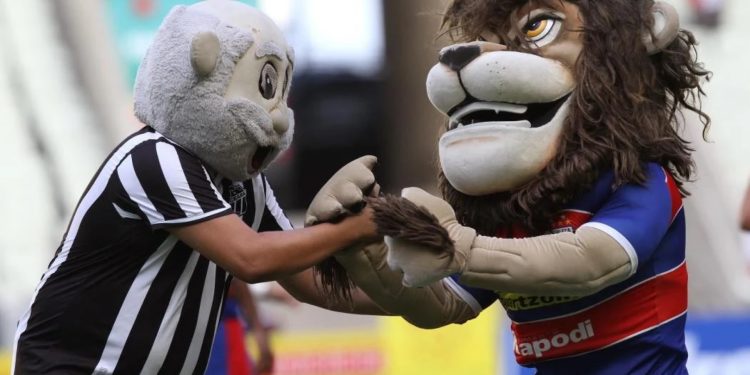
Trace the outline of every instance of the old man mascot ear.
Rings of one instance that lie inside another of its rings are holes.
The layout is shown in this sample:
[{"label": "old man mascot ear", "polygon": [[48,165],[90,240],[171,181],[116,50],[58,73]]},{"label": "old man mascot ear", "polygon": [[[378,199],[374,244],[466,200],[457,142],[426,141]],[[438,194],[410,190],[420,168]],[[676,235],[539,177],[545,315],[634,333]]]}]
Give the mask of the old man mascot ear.
[{"label": "old man mascot ear", "polygon": [[[517,362],[546,374],[686,374],[685,324],[687,305],[687,274],[685,262],[685,219],[681,204],[692,168],[689,145],[677,133],[676,113],[683,109],[697,112],[705,128],[710,120],[700,109],[701,80],[708,74],[695,59],[693,35],[679,28],[677,11],[667,4],[645,0],[574,1],[570,0],[455,0],[448,8],[444,22],[456,38],[465,42],[444,48],[427,78],[427,93],[433,105],[450,119],[439,143],[442,199],[417,188],[404,189],[401,196],[371,200],[385,241],[348,250],[335,257],[353,281],[385,309],[427,329],[467,321],[499,299],[512,321]],[[334,203],[337,192],[347,191],[353,170],[368,171],[350,166],[335,175],[307,213],[310,223],[342,214],[342,206]]]}]

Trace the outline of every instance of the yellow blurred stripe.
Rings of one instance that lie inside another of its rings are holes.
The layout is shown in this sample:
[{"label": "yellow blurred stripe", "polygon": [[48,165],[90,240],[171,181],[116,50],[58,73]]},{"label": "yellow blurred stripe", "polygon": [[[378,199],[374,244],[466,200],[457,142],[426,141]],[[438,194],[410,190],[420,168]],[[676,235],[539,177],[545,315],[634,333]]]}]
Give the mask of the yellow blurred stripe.
[{"label": "yellow blurred stripe", "polygon": [[0,351],[0,375],[10,375],[11,361],[11,352],[9,351]]},{"label": "yellow blurred stripe", "polygon": [[[277,375],[301,374],[310,375],[392,375],[415,374],[448,375],[461,374],[484,375],[496,375],[501,365],[497,357],[498,353],[500,309],[491,308],[484,311],[479,318],[462,325],[452,325],[434,330],[425,330],[414,327],[400,318],[382,318],[375,330],[351,330],[316,332],[276,332],[271,339],[277,362]],[[248,335],[247,342],[251,352],[257,354],[252,335]]]}]

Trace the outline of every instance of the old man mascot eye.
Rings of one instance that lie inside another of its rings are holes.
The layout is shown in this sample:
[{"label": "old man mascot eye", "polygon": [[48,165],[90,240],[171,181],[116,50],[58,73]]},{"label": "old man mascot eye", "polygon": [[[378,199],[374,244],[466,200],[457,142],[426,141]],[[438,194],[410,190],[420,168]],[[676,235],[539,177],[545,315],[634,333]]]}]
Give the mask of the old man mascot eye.
[{"label": "old man mascot eye", "polygon": [[[498,298],[512,320],[517,362],[537,369],[540,374],[686,374],[684,337],[687,303],[687,273],[685,263],[685,217],[682,209],[683,185],[693,171],[689,145],[678,135],[676,115],[679,110],[696,111],[705,129],[710,118],[700,111],[701,82],[708,74],[695,59],[693,35],[679,28],[678,16],[672,6],[647,0],[570,1],[552,0],[455,0],[446,11],[445,26],[460,43],[444,48],[427,79],[427,93],[434,106],[448,117],[448,127],[439,142],[442,199],[415,188],[403,189],[402,196],[371,199],[384,240],[337,254],[336,262],[346,270],[349,278],[385,309],[421,327],[430,328],[471,320]],[[318,197],[308,212],[308,223],[329,219],[347,210]],[[345,191],[351,169],[333,177],[328,191]],[[345,288],[339,274],[326,269],[335,287]]]}]

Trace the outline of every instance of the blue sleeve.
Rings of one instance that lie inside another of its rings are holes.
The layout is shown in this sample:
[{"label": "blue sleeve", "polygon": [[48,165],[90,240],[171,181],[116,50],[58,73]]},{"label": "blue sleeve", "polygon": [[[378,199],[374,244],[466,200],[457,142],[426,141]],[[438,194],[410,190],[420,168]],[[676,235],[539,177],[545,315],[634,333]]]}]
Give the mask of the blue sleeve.
[{"label": "blue sleeve", "polygon": [[498,299],[498,295],[494,291],[466,286],[460,283],[459,278],[460,275],[456,274],[444,279],[445,283],[461,298],[470,305],[477,314],[494,303]]},{"label": "blue sleeve", "polygon": [[662,167],[651,162],[647,169],[647,180],[644,185],[628,184],[620,187],[612,193],[602,206],[585,226],[590,226],[604,231],[617,240],[627,251],[633,266],[633,274],[637,269],[638,264],[649,260],[667,232],[672,222],[675,208],[673,201],[681,199],[674,183]]}]

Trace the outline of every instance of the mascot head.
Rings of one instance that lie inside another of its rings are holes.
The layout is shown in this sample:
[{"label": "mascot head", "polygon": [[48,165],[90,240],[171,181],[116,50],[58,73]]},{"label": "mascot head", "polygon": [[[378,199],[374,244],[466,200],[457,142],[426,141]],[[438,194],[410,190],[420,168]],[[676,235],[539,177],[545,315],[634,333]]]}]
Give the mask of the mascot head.
[{"label": "mascot head", "polygon": [[447,128],[439,143],[442,190],[463,222],[489,234],[500,226],[515,223],[538,230],[567,202],[590,186],[603,170],[614,170],[617,183],[639,183],[645,180],[644,161],[655,161],[670,169],[681,183],[690,176],[692,165],[689,145],[677,134],[675,115],[681,107],[698,112],[704,125],[708,126],[709,118],[700,110],[701,78],[708,74],[695,60],[693,35],[679,28],[677,12],[671,6],[649,0],[453,0],[443,20],[450,34],[463,43],[444,48],[427,79],[427,95],[435,107],[449,118]]},{"label": "mascot head", "polygon": [[280,31],[268,17],[251,7],[235,1],[225,0],[209,0],[190,6],[176,6],[164,20],[138,71],[134,91],[136,117],[197,156],[223,176],[235,181],[245,180],[259,173],[282,151],[290,145],[294,126],[293,112],[286,105],[292,75],[293,53]]}]

